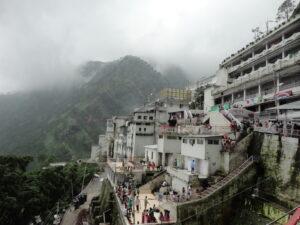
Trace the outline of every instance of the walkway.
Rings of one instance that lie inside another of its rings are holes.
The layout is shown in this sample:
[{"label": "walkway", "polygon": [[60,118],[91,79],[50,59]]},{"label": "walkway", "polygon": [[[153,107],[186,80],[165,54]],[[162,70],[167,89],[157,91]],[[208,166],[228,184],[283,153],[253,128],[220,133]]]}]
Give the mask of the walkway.
[{"label": "walkway", "polygon": [[105,173],[102,173],[100,177],[98,178],[93,178],[89,183],[83,190],[81,193],[86,193],[87,195],[87,201],[76,210],[74,210],[71,208],[67,210],[62,220],[61,225],[75,225],[76,223],[77,217],[79,213],[82,209],[88,209],[89,207],[89,205],[93,197],[99,195],[103,178],[105,177]]}]

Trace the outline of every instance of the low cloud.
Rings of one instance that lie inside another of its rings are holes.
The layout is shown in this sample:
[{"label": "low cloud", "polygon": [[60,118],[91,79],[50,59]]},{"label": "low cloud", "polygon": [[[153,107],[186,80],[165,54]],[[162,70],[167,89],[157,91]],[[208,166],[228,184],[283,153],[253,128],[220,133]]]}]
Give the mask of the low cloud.
[{"label": "low cloud", "polygon": [[22,1],[0,0],[0,92],[12,91],[37,88],[72,82],[76,66],[90,60],[110,61],[126,55],[135,55],[157,63],[161,68],[165,65],[179,65],[195,79],[205,75],[210,75],[216,71],[220,62],[229,55],[253,40],[252,28],[260,26],[263,31],[266,19],[274,19],[278,7],[282,0],[254,0],[250,1],[232,0],[163,0],[112,0],[108,1],[100,0],[81,1],[77,0],[66,0],[36,1],[30,0]]}]

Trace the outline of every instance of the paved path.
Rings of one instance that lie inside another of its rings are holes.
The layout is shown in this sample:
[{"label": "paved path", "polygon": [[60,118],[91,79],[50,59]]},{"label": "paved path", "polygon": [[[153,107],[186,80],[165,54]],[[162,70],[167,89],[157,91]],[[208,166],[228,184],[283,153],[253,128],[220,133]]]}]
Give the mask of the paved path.
[{"label": "paved path", "polygon": [[77,217],[79,212],[83,209],[88,209],[89,207],[89,205],[93,197],[99,195],[103,179],[107,175],[104,173],[103,172],[99,178],[93,178],[90,182],[84,189],[82,192],[87,193],[87,201],[76,210],[70,209],[67,210],[62,220],[61,225],[75,225],[76,223]]}]

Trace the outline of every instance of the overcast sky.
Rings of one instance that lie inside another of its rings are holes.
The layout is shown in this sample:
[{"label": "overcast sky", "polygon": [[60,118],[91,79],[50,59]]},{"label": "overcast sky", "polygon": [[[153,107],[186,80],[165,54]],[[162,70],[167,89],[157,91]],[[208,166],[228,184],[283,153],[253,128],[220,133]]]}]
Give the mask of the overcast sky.
[{"label": "overcast sky", "polygon": [[66,82],[74,75],[73,68],[88,60],[110,61],[129,54],[139,56],[147,60],[157,62],[161,67],[172,64],[179,65],[195,78],[213,74],[223,59],[253,40],[252,28],[259,26],[265,31],[265,20],[274,19],[279,5],[284,0],[104,0],[0,0],[0,92],[14,91]]}]

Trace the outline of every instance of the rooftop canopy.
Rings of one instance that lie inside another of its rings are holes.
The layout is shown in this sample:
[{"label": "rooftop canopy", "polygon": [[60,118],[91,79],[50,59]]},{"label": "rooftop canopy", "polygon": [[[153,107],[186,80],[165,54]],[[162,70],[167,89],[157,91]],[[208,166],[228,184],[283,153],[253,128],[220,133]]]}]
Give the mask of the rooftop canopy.
[{"label": "rooftop canopy", "polygon": [[267,110],[300,110],[300,101],[296,101],[294,102],[282,105],[279,106],[266,109]]}]

